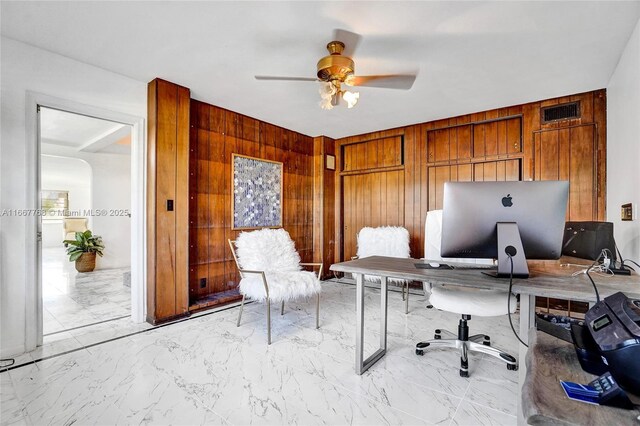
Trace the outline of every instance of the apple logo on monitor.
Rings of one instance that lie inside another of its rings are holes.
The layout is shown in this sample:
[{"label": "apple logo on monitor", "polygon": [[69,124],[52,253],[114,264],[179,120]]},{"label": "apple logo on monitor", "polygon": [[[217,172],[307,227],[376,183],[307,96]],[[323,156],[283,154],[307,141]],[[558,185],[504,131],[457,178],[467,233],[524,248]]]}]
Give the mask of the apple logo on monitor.
[{"label": "apple logo on monitor", "polygon": [[505,207],[510,207],[513,205],[512,198],[509,193],[507,196],[502,198],[502,205]]}]

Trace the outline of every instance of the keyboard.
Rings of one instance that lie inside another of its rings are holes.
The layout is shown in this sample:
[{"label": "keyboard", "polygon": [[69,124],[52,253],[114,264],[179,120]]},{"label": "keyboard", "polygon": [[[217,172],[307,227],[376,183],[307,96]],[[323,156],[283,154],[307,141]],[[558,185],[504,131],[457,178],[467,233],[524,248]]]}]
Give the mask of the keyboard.
[{"label": "keyboard", "polygon": [[494,265],[452,265],[453,269],[460,270],[496,270],[498,266]]},{"label": "keyboard", "polygon": [[465,265],[452,265],[444,263],[440,263],[438,268],[431,267],[430,263],[420,263],[416,263],[415,267],[419,269],[440,269],[440,270],[444,269],[467,270],[496,270],[498,266],[494,265],[471,264]]}]

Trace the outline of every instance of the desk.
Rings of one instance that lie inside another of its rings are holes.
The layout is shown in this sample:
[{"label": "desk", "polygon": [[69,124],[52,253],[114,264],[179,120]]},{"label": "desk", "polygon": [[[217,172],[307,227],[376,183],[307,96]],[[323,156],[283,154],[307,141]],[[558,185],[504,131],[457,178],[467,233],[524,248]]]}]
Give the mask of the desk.
[{"label": "desk", "polygon": [[[356,278],[356,357],[355,372],[360,375],[385,355],[386,348],[387,300],[387,277],[427,282],[436,285],[446,284],[495,290],[508,290],[508,279],[489,277],[478,270],[462,269],[455,270],[437,269],[417,269],[415,263],[423,263],[428,261],[412,259],[374,256],[335,264],[330,267],[332,271],[355,274]],[[581,267],[561,267],[561,263],[576,263],[585,261],[571,258],[562,258],[558,261],[529,261],[530,279],[513,279],[513,293],[520,294],[520,336],[526,341],[529,335],[529,330],[535,326],[535,296],[590,302],[596,301],[592,285],[586,275],[570,276]],[[363,360],[364,300],[364,274],[382,277],[381,294],[381,303],[380,348],[369,358]],[[640,276],[614,276],[607,278],[592,274],[602,299],[621,290],[631,298],[640,298]],[[522,362],[519,366],[519,380],[522,387],[526,373],[526,365]],[[524,360],[526,355],[526,347],[519,345],[519,360]]]},{"label": "desk", "polygon": [[529,350],[526,357],[527,373],[522,392],[522,403],[523,415],[529,425],[640,425],[637,419],[640,414],[639,410],[628,410],[612,407],[592,405],[570,400],[566,396],[560,385],[559,380],[571,381],[578,383],[587,383],[597,377],[583,371],[577,358],[573,345],[541,332],[531,329],[529,335]]}]

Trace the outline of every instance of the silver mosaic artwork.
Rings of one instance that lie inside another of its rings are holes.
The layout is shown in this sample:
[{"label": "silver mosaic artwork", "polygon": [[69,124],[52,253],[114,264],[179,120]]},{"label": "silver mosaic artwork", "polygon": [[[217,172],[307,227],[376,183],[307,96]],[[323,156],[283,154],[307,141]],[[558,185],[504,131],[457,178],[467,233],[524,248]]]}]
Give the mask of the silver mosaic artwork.
[{"label": "silver mosaic artwork", "polygon": [[234,156],[233,180],[234,196],[234,210],[233,214],[234,228],[252,228],[281,226],[282,220],[281,194],[282,188],[282,168],[280,163],[271,162],[239,156]]}]

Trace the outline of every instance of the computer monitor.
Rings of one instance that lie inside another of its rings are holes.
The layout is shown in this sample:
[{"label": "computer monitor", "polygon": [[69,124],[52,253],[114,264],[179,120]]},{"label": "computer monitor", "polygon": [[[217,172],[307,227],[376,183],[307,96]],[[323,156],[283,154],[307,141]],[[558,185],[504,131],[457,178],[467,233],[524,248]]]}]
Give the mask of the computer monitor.
[{"label": "computer monitor", "polygon": [[568,199],[569,185],[568,181],[520,181],[516,182],[447,182],[444,186],[443,213],[441,252],[443,257],[470,258],[498,258],[497,276],[506,277],[511,276],[511,259],[513,262],[513,276],[524,278],[529,276],[526,259],[556,259],[560,257],[562,249],[563,232]]}]

